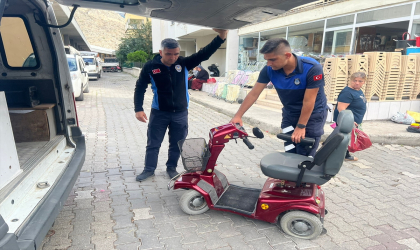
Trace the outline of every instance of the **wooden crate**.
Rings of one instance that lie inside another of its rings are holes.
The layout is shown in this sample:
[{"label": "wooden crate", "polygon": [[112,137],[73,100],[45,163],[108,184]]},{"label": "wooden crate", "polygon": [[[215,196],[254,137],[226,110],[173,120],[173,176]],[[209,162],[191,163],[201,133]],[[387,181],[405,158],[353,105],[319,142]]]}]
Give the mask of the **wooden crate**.
[{"label": "wooden crate", "polygon": [[412,100],[417,99],[417,97],[420,93],[420,54],[414,54],[416,57],[416,77],[414,82],[413,89],[410,99]]},{"label": "wooden crate", "polygon": [[406,97],[411,98],[413,90],[415,80],[416,76],[417,65],[416,64],[417,56],[413,55],[406,55],[402,56],[402,69],[400,78],[400,82],[398,85],[397,89],[396,100],[401,100]]},{"label": "wooden crate", "polygon": [[387,63],[387,52],[366,52],[363,54],[368,56],[368,66],[369,70],[368,79],[364,86],[363,90],[366,98],[369,102],[372,98],[372,96],[376,95],[380,97],[384,83],[385,79],[385,75]]},{"label": "wooden crate", "polygon": [[325,92],[328,100],[331,101],[335,101],[335,100],[342,89],[347,85],[348,77],[348,62],[347,58],[327,58],[324,64],[324,69]]},{"label": "wooden crate", "polygon": [[400,80],[401,74],[401,70],[402,56],[400,52],[389,52],[387,56],[387,64],[384,83],[381,90],[381,94],[379,95],[379,99],[380,101],[389,100],[395,100],[397,92],[397,88]]}]

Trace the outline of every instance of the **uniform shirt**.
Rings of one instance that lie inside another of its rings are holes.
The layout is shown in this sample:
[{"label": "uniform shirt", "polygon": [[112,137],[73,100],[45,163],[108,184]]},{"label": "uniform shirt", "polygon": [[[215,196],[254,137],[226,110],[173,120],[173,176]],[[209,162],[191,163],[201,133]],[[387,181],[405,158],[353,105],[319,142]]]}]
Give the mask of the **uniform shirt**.
[{"label": "uniform shirt", "polygon": [[[347,103],[349,103],[349,105],[346,109],[352,111],[354,116],[354,120],[357,124],[361,124],[366,111],[366,99],[362,90],[356,90],[346,86],[340,93],[337,99],[337,105],[338,107],[338,102]],[[334,112],[334,121],[336,121],[339,113],[337,107]]]},{"label": "uniform shirt", "polygon": [[312,114],[317,113],[325,112],[327,102],[324,90],[324,82],[322,66],[314,59],[306,57],[300,57],[293,54],[297,60],[297,66],[291,74],[286,75],[283,69],[278,70],[274,70],[269,66],[265,66],[261,71],[257,82],[266,84],[271,81],[274,86],[283,105],[283,116],[294,116],[292,117],[300,116],[303,105],[304,96],[306,89],[310,89],[319,88],[316,99],[314,108]]},{"label": "uniform shirt", "polygon": [[134,96],[134,104],[135,112],[144,111],[143,105],[144,101],[144,96],[149,83],[151,83],[151,87],[154,94],[152,104],[152,109],[173,112],[179,112],[187,110],[189,105],[188,82],[188,71],[200,64],[201,62],[209,59],[225,41],[218,36],[211,41],[212,42],[196,53],[190,56],[186,57],[179,56],[178,60],[174,64],[169,67],[161,63],[161,55],[156,55],[153,60],[146,63],[142,69],[136,84]]}]

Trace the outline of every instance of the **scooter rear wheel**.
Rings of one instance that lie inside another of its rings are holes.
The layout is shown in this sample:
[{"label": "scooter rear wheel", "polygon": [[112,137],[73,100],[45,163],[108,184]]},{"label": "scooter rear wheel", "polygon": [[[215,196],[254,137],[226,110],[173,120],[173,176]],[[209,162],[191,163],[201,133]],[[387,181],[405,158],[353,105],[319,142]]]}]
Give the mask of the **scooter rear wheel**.
[{"label": "scooter rear wheel", "polygon": [[305,239],[314,239],[318,237],[322,233],[323,227],[322,223],[318,217],[314,215],[307,212],[301,211],[292,211],[287,213],[281,218],[280,222],[280,226],[283,231],[287,234],[298,238]]},{"label": "scooter rear wheel", "polygon": [[201,214],[207,211],[209,208],[203,196],[198,192],[194,190],[189,190],[184,193],[181,197],[179,203],[182,210],[186,213],[192,215],[196,215]]}]

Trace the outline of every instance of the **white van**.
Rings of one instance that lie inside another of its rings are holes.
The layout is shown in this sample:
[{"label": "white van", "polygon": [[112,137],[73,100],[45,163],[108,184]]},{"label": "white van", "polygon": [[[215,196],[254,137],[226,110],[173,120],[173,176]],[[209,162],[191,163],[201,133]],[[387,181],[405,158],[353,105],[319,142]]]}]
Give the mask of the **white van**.
[{"label": "white van", "polygon": [[82,55],[83,60],[85,64],[85,68],[87,72],[89,79],[93,79],[98,80],[102,75],[102,64],[99,58],[98,57],[90,56],[86,56]]},{"label": "white van", "polygon": [[84,61],[81,56],[77,55],[68,55],[67,53],[66,57],[69,68],[72,81],[72,84],[76,101],[83,101],[84,97],[83,93],[88,93],[89,91],[89,80],[87,70]]},{"label": "white van", "polygon": [[79,127],[75,108],[74,91],[76,95],[81,89],[73,89],[72,79],[59,29],[49,25],[57,25],[51,3],[41,0],[0,0],[0,142],[0,249],[14,250],[19,249],[39,249],[42,241],[55,220],[74,185],[84,161],[86,152],[85,138]]}]

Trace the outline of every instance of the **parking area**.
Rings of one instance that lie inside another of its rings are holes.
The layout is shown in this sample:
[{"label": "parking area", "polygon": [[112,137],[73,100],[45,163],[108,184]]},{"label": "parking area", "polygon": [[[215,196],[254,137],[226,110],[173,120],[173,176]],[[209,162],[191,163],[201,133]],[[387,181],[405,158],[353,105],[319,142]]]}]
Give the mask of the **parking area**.
[{"label": "parking area", "polygon": [[[356,153],[359,162],[345,162],[339,174],[323,187],[327,197],[326,206],[329,212],[325,219],[326,234],[314,240],[301,240],[287,236],[274,225],[223,212],[209,211],[199,216],[189,216],[181,211],[178,201],[184,191],[168,191],[166,186],[169,179],[165,171],[168,145],[167,137],[162,145],[155,177],[141,183],[135,181],[135,176],[143,171],[147,125],[136,120],[134,115],[133,96],[136,78],[123,72],[119,73],[104,73],[99,81],[90,81],[90,92],[84,95],[84,101],[76,103],[80,125],[87,140],[87,153],[85,163],[75,186],[54,225],[45,239],[43,249],[96,249],[100,250],[113,249],[259,249],[420,249],[420,186],[419,182],[420,148],[396,145],[374,145],[368,150]],[[230,183],[242,186],[261,188],[266,179],[259,167],[259,160],[267,153],[282,149],[283,143],[270,134],[261,140],[252,139],[255,149],[251,151],[242,143],[230,142],[219,157],[218,170],[226,175]],[[189,112],[189,137],[207,137],[210,128],[230,122],[230,117],[191,101]],[[152,94],[149,88],[145,98],[145,108],[150,111]],[[178,166],[179,172],[183,169],[181,161]]]}]

